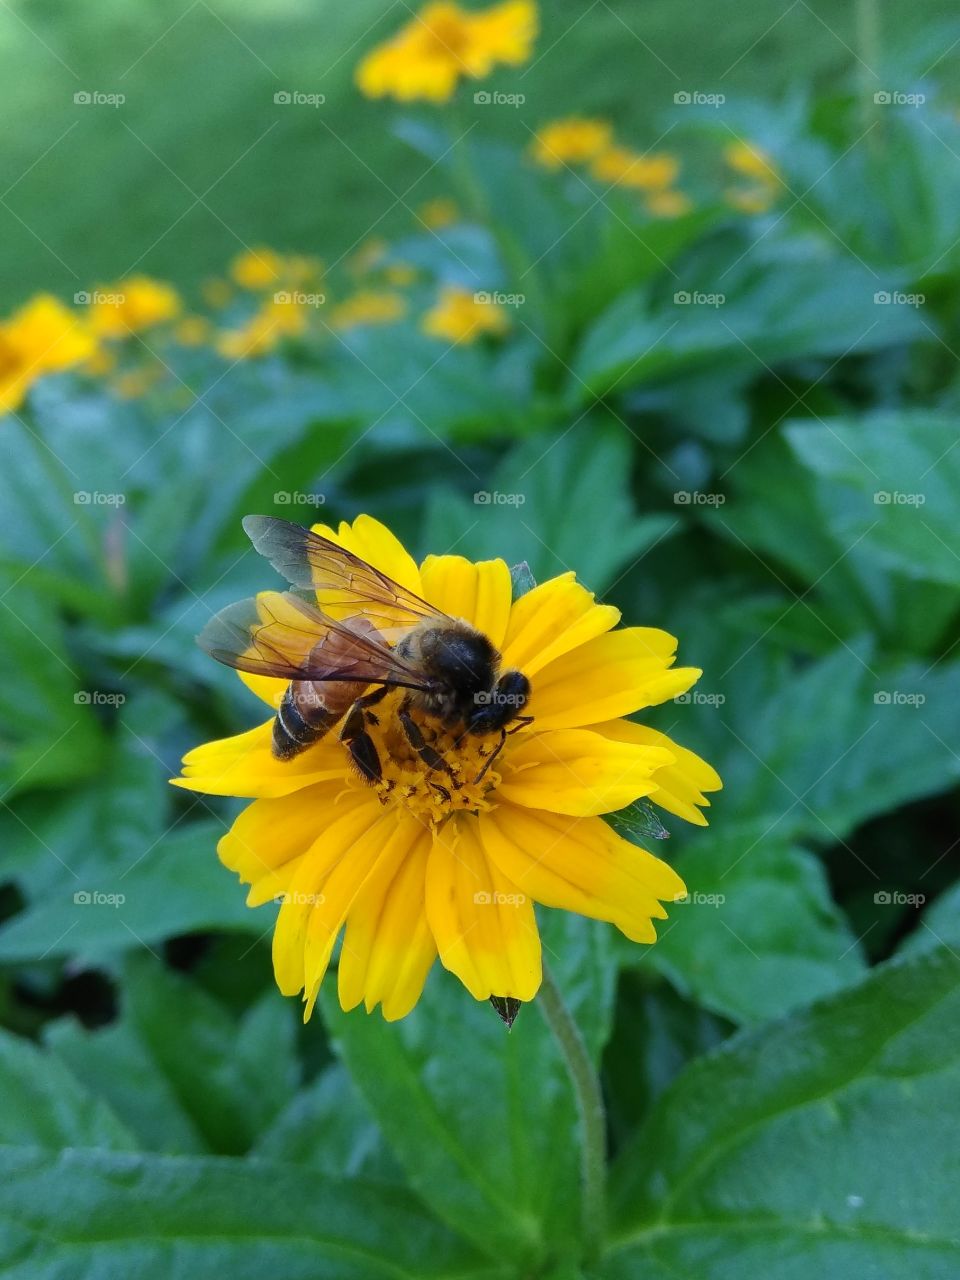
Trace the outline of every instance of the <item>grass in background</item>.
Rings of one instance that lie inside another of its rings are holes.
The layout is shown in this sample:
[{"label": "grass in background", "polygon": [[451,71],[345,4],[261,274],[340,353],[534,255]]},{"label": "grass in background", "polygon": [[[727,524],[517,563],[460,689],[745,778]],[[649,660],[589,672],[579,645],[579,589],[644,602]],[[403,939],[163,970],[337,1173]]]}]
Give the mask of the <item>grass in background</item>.
[{"label": "grass in background", "polygon": [[[311,250],[335,258],[371,228],[380,235],[411,222],[400,196],[422,176],[405,201],[413,208],[440,189],[440,178],[390,135],[388,108],[362,99],[352,85],[353,68],[362,52],[406,20],[406,6],[384,0],[246,2],[231,0],[99,0],[94,4],[65,6],[53,0],[14,0],[0,9],[0,77],[8,107],[0,148],[4,192],[0,209],[0,304],[8,308],[32,290],[49,287],[63,295],[136,269],[187,284],[215,271],[245,243]],[[697,12],[668,0],[597,0],[591,5],[554,0],[542,7],[542,30],[534,63],[488,84],[527,96],[523,108],[492,107],[485,126],[525,140],[528,129],[573,109],[604,114],[646,146],[657,139],[656,121],[680,89],[771,97],[794,81],[829,78],[850,65],[858,41],[854,5],[841,9],[825,0],[769,0],[751,7],[723,0]],[[948,14],[939,0],[899,1],[883,6],[881,35]],[[274,92],[293,89],[327,96],[323,107],[274,105]],[[122,107],[74,105],[77,91],[124,93]]]}]

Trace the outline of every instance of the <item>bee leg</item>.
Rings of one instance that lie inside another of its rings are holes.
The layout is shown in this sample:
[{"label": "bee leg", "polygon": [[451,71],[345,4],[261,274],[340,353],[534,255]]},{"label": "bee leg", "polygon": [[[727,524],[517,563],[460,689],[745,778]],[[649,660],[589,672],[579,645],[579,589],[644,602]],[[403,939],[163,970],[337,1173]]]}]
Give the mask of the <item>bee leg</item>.
[{"label": "bee leg", "polygon": [[518,732],[522,728],[533,723],[535,718],[532,716],[520,716],[515,719],[514,727],[504,732],[511,734]]},{"label": "bee leg", "polygon": [[371,714],[367,708],[382,699],[388,690],[384,687],[359,698],[352,705],[344,720],[338,739],[347,746],[353,763],[361,775],[369,782],[378,782],[382,780],[382,767],[376,747],[367,730],[367,721]]},{"label": "bee leg", "polygon": [[440,770],[453,777],[453,772],[450,766],[438,752],[429,744],[425,740],[419,727],[412,718],[408,710],[402,706],[397,714],[409,743],[427,767],[432,770]]},{"label": "bee leg", "polygon": [[503,749],[506,741],[507,733],[506,729],[501,729],[500,734],[500,740],[498,744],[487,759],[482,768],[473,781],[474,786],[481,781]]}]

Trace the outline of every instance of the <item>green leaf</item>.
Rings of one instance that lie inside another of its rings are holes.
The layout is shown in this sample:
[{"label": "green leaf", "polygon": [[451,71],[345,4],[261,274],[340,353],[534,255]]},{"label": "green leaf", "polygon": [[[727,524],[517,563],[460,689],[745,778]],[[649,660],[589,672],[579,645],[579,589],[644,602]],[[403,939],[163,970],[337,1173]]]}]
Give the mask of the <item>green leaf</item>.
[{"label": "green leaf", "polygon": [[112,868],[101,859],[78,863],[74,877],[61,879],[49,893],[5,924],[0,933],[0,960],[28,960],[41,954],[48,958],[75,955],[89,961],[134,948],[155,945],[169,936],[208,929],[264,930],[263,918],[252,915],[216,856],[216,842],[223,830],[219,823],[207,821],[185,825],[143,852],[126,870]]},{"label": "green leaf", "polygon": [[[324,998],[325,1017],[340,1054],[412,1185],[439,1217],[489,1253],[529,1264],[573,1246],[580,1222],[577,1114],[560,1054],[534,1004],[523,1008],[509,1033],[487,1002],[476,1003],[451,975],[435,971],[416,1010],[400,1023],[387,1024],[378,1016],[340,1012],[335,990],[328,986]],[[596,1057],[609,1032],[614,974],[607,955],[608,933],[582,920],[550,920],[544,931],[544,947],[584,1037]]]},{"label": "green leaf", "polygon": [[49,1045],[93,1093],[103,1096],[145,1147],[177,1154],[208,1150],[228,1154],[245,1152],[293,1098],[300,1077],[295,1050],[295,1010],[273,988],[236,1018],[197,985],[144,955],[128,960],[121,986],[121,1015],[115,1023],[87,1033],[71,1022],[52,1026],[48,1033]]},{"label": "green leaf", "polygon": [[772,837],[752,841],[704,832],[693,838],[686,853],[675,864],[688,887],[687,899],[669,906],[670,918],[660,929],[660,941],[642,957],[705,1007],[740,1023],[777,1016],[856,982],[864,974],[864,962],[842,912],[834,905],[820,861],[804,849],[784,845]]},{"label": "green leaf", "polygon": [[[539,435],[510,452],[482,486],[478,480],[472,504],[456,495],[442,492],[429,509],[424,542],[437,547],[454,546],[477,558],[500,557],[511,563],[525,561],[537,582],[572,569],[593,591],[605,588],[628,562],[634,562],[681,527],[678,517],[663,514],[637,515],[630,489],[631,455],[629,437],[615,420],[596,420],[561,432],[558,438]],[[584,534],[595,524],[597,512],[602,510],[606,527],[617,531],[615,537],[589,537]]]},{"label": "green leaf", "polygon": [[335,1063],[308,1086],[298,1092],[254,1144],[250,1154],[260,1158],[289,1163],[301,1163],[333,1175],[366,1178],[380,1182],[403,1183],[403,1172],[385,1144],[382,1133],[343,1067]]},{"label": "green leaf", "polygon": [[258,1161],[116,1153],[76,1148],[59,1153],[7,1147],[0,1151],[0,1266],[11,1280],[54,1280],[69,1274],[101,1278],[134,1275],[175,1280],[260,1280],[267,1274],[294,1280],[495,1280],[505,1273],[481,1262],[471,1250],[436,1223],[410,1195],[398,1189],[376,1187],[294,1166]]},{"label": "green leaf", "polygon": [[894,414],[883,414],[857,421],[839,420],[821,424],[796,423],[787,428],[787,438],[799,459],[819,480],[820,511],[844,548],[855,543],[872,553],[880,563],[915,579],[924,579],[953,587],[960,586],[960,555],[956,543],[956,497],[960,484],[960,452],[957,448],[957,427],[955,417],[915,410]]},{"label": "green leaf", "polygon": [[57,1148],[87,1145],[119,1150],[135,1148],[133,1136],[105,1102],[87,1090],[62,1062],[38,1049],[28,1041],[0,1029],[0,1144]]},{"label": "green leaf", "polygon": [[793,1280],[801,1275],[922,1276],[926,1280],[952,1280],[960,1266],[955,1207],[960,1185],[951,1117],[960,1080],[960,958],[942,948],[931,955],[883,966],[860,986],[781,1023],[735,1038],[690,1067],[663,1097],[650,1120],[617,1166],[613,1184],[614,1214],[609,1253],[597,1273],[606,1280],[671,1280],[680,1274],[719,1280],[758,1274],[770,1280]]},{"label": "green leaf", "polygon": [[[865,265],[819,250],[785,252],[773,246],[759,253],[742,254],[740,262],[714,261],[671,281],[672,300],[653,300],[648,290],[632,290],[622,295],[591,325],[573,362],[573,387],[582,398],[599,397],[653,381],[675,380],[708,370],[750,369],[755,377],[778,363],[803,357],[842,357],[855,351],[874,350],[924,333],[911,308],[875,305],[876,277]],[[697,303],[697,296],[714,301]]]}]

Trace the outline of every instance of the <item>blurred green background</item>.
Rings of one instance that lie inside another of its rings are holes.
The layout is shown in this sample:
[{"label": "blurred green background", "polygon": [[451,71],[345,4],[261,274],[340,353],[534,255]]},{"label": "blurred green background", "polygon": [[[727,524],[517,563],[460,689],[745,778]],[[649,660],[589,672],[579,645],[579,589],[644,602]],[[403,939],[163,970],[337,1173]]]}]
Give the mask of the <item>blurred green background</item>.
[{"label": "blurred green background", "polygon": [[[407,193],[427,165],[393,145],[381,105],[362,100],[351,83],[357,55],[410,16],[406,5],[375,0],[181,3],[171,0],[97,0],[96,4],[65,6],[50,0],[11,0],[0,14],[0,73],[12,122],[0,140],[4,229],[0,242],[0,292],[9,305],[38,287],[69,295],[90,282],[144,270],[190,288],[245,245],[267,243],[280,249],[317,252],[329,259],[347,250],[366,226],[388,235],[410,219],[402,204],[418,205],[439,189],[435,173]],[[533,65],[496,75],[491,84],[527,95],[525,110],[489,112],[489,128],[525,143],[536,124],[571,111],[613,118],[643,145],[651,145],[678,89],[767,97],[814,83],[827,92],[855,63],[864,22],[856,4],[771,0],[748,6],[729,0],[681,13],[670,0],[650,0],[640,8],[626,0],[554,0],[542,10],[542,33]],[[956,51],[934,25],[954,13],[939,0],[896,0],[882,6],[882,31],[895,52],[923,37],[943,84],[956,66]],[[72,95],[81,90],[126,94],[122,108],[76,106]],[[273,94],[283,89],[326,95],[323,108],[274,105]]]},{"label": "blurred green background", "polygon": [[[351,79],[358,58],[412,17],[406,3],[8,3],[0,3],[3,195],[0,199],[0,655],[0,1271],[16,1280],[285,1276],[286,1280],[792,1280],[811,1274],[873,1280],[954,1280],[960,1271],[956,1137],[960,1080],[960,546],[956,534],[960,472],[960,27],[948,6],[922,3],[557,3],[544,7],[533,59],[482,83],[526,98],[519,108],[475,104],[470,84],[445,108],[366,101]],[[418,1008],[399,1025],[339,1008],[332,974],[311,1024],[275,990],[269,945],[275,906],[251,910],[214,847],[242,804],[170,788],[184,751],[259,723],[263,706],[194,643],[212,611],[274,583],[239,526],[248,512],[335,523],[367,511],[389,524],[417,556],[448,552],[527,563],[538,581],[569,569],[632,624],[664,627],[679,637],[679,661],[705,670],[695,691],[640,716],[715,764],[725,782],[701,830],[635,806],[624,829],[679,869],[690,889],[646,949],[589,920],[541,912],[545,949],[604,1092],[608,1190],[601,1258],[587,1256],[577,1099],[538,1006],[523,1009],[511,1033],[437,964]],[[529,144],[543,124],[569,114],[609,120],[619,144],[677,160],[667,192],[593,180],[587,164],[537,166]],[[75,294],[135,272],[174,282],[185,301],[141,284],[141,313],[70,303]],[[227,263],[251,244],[285,252],[276,280],[226,285]],[[456,203],[444,224],[427,227],[416,213],[438,195]],[[282,91],[326,95],[319,108],[273,102]],[[121,107],[74,103],[81,92],[126,95]],[[14,310],[43,289],[68,303]],[[719,105],[675,103],[680,93],[723,96]]]}]

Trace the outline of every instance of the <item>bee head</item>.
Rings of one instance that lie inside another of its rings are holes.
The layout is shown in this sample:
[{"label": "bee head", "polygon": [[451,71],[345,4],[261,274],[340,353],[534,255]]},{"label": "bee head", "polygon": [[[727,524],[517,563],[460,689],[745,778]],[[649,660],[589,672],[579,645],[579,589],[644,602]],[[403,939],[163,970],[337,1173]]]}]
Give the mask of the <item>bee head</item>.
[{"label": "bee head", "polygon": [[530,683],[527,677],[517,670],[504,672],[491,690],[480,691],[474,695],[474,704],[466,718],[467,729],[472,734],[480,736],[497,731],[521,714],[530,694]]}]

